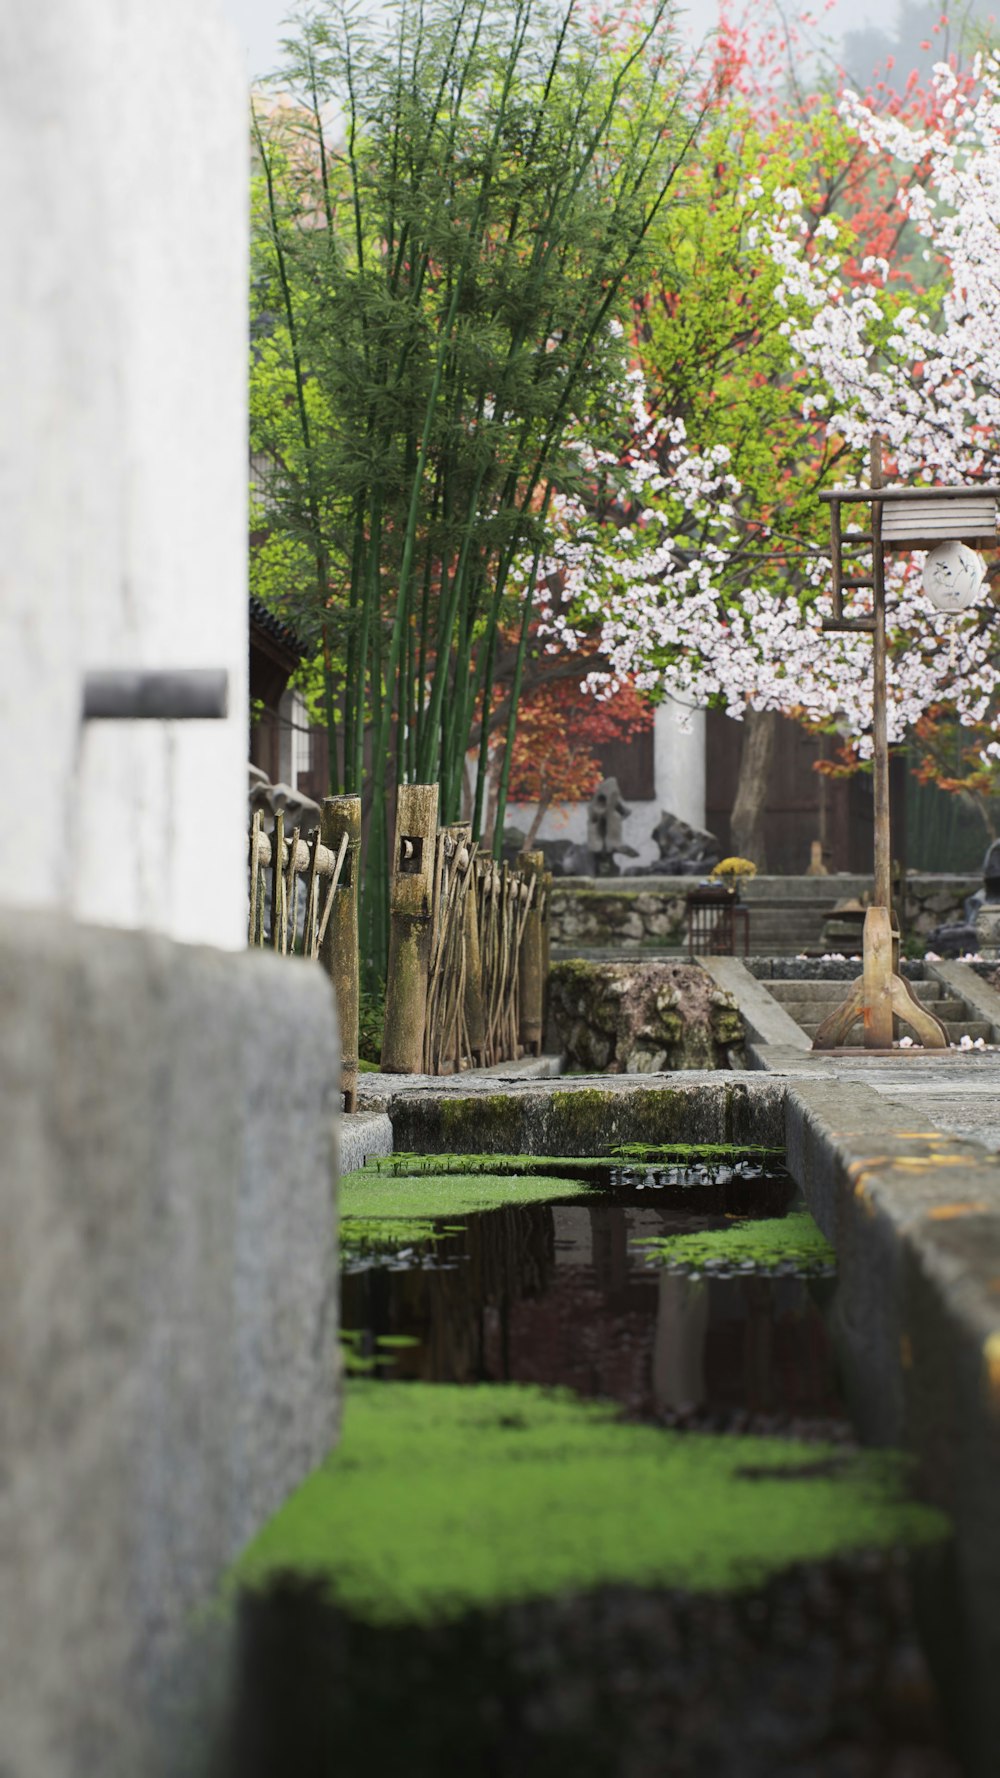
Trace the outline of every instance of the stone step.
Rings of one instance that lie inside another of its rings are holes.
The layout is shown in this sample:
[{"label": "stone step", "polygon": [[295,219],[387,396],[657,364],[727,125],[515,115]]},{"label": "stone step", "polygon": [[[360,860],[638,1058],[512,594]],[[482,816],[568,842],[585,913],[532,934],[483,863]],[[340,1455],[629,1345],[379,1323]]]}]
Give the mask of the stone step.
[{"label": "stone step", "polygon": [[[809,1001],[828,1001],[835,1003],[845,995],[850,985],[850,980],[838,980],[824,979],[808,980],[763,979],[761,984],[778,1000],[792,1011],[793,1003]],[[909,984],[916,996],[922,1003],[934,1004],[946,998],[944,986],[939,981],[914,981]],[[961,1009],[963,1002],[955,1001],[956,1005]]]},{"label": "stone step", "polygon": [[[835,1010],[839,1002],[798,1002],[786,1007],[791,1017],[803,1028],[810,1027],[814,1029]],[[964,1029],[969,1020],[962,1003],[945,1002],[929,1004],[926,1009],[947,1026],[954,1025],[960,1029]]]},{"label": "stone step", "polygon": [[777,939],[798,936],[821,942],[820,928],[816,923],[798,918],[784,918],[776,917],[772,920],[759,919],[752,910],[749,925],[752,937],[762,943],[772,936]]},{"label": "stone step", "polygon": [[[975,1040],[980,1037],[987,1043],[991,1042],[992,1026],[986,1021],[971,1019],[955,1021],[945,1021],[945,1029],[949,1042],[957,1044],[964,1034]],[[855,1026],[847,1040],[847,1047],[862,1047],[862,1029],[860,1025]],[[806,1035],[811,1038],[815,1037],[818,1024],[799,1021]]]},{"label": "stone step", "polygon": [[752,953],[759,956],[797,954],[803,951],[823,953],[823,945],[818,933],[788,925],[770,930],[759,930],[751,920],[749,931],[750,946]]}]

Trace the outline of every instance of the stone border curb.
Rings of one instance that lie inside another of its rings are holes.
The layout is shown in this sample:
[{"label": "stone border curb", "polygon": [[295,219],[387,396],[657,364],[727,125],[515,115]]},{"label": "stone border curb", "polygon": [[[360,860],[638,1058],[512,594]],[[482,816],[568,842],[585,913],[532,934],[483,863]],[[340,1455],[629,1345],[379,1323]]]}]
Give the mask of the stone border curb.
[{"label": "stone border curb", "polygon": [[970,1768],[980,1778],[994,1774],[1000,1731],[1000,1511],[1000,1162],[978,1143],[943,1135],[908,1107],[896,1106],[866,1085],[827,1078],[788,1082],[786,1101],[787,1160],[815,1218],[838,1252],[839,1281],[834,1320],[849,1401],[863,1435],[874,1442],[905,1445],[916,1454],[923,1493],[952,1514],[956,1530],[955,1573],[959,1642],[946,1652],[961,1702],[959,1728],[968,1731]]},{"label": "stone border curb", "polygon": [[430,1153],[446,1152],[586,1155],[632,1141],[728,1142],[780,1146],[784,1140],[784,1083],[772,1076],[735,1071],[688,1071],[646,1076],[566,1076],[559,1084],[508,1079],[502,1082],[459,1075],[450,1089],[446,1081],[435,1080],[432,1086],[412,1077],[395,1077],[384,1107],[390,1117],[397,1150]]},{"label": "stone border curb", "polygon": [[[695,960],[718,986],[732,995],[745,1025],[747,1038],[753,1046],[781,1046],[784,1051],[813,1053],[811,1040],[786,1010],[770,993],[742,961],[734,957],[703,956]],[[760,1068],[761,1063],[756,1061],[752,1065]]]},{"label": "stone border curb", "polygon": [[341,1129],[347,1130],[355,1117],[363,1113],[386,1110],[400,1092],[404,1090],[435,1094],[444,1092],[463,1093],[470,1089],[488,1089],[498,1083],[515,1084],[560,1077],[564,1063],[561,1056],[549,1054],[500,1063],[488,1068],[467,1070],[456,1075],[438,1076],[417,1074],[406,1075],[377,1071],[360,1073],[358,1079],[358,1111],[347,1118]]},{"label": "stone border curb", "polygon": [[342,1174],[354,1171],[363,1166],[367,1159],[385,1157],[393,1153],[393,1133],[391,1120],[385,1111],[357,1111],[342,1118],[340,1125],[340,1170]]},{"label": "stone border curb", "polygon": [[1000,993],[967,965],[957,962],[926,962],[925,967],[932,978],[941,982],[951,995],[966,1002],[975,1018],[984,1020],[992,1026],[991,1038],[994,1043],[1000,1041]]}]

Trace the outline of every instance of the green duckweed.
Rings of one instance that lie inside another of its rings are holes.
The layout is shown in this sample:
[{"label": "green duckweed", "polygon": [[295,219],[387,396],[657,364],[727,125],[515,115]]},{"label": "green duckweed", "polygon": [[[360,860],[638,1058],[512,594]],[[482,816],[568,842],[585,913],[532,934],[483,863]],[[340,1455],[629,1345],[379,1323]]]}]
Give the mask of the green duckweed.
[{"label": "green duckweed", "polygon": [[587,1187],[580,1179],[534,1176],[446,1173],[406,1176],[379,1174],[364,1169],[345,1175],[338,1188],[341,1220],[358,1218],[396,1218],[415,1219],[454,1218],[513,1204],[540,1203],[569,1196],[579,1196]]},{"label": "green duckweed", "polygon": [[457,1173],[409,1177],[383,1174],[363,1168],[343,1177],[339,1187],[341,1252],[345,1259],[421,1245],[463,1231],[458,1218],[512,1204],[524,1205],[582,1193],[587,1186],[578,1179],[476,1175],[466,1177]]},{"label": "green duckweed", "polygon": [[738,1266],[751,1263],[765,1271],[793,1263],[797,1271],[824,1271],[835,1264],[835,1253],[809,1214],[803,1211],[778,1218],[740,1220],[725,1229],[637,1239],[633,1245],[643,1248],[651,1259],[697,1270],[706,1266]]},{"label": "green duckweed", "polygon": [[231,1575],[231,1584],[258,1585],[281,1571],[323,1577],[344,1607],[372,1622],[394,1623],[454,1620],[468,1610],[614,1583],[685,1588],[706,1594],[752,1586],[792,1564],[861,1550],[932,1542],[948,1535],[942,1514],[906,1499],[906,1465],[899,1455],[780,1440],[677,1433],[621,1420],[612,1407],[533,1387],[357,1383],[349,1389],[342,1445],[298,1490],[254,1540]]}]

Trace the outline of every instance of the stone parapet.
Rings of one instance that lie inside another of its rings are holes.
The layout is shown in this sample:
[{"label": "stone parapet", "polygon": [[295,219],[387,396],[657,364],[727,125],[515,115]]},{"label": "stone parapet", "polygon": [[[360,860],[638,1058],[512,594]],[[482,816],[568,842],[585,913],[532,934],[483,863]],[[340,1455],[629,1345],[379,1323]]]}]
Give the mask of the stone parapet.
[{"label": "stone parapet", "polygon": [[198,1778],[205,1766],[213,1703],[203,1689],[225,1675],[224,1632],[218,1632],[208,1659],[192,1647],[192,1621],[239,1550],[335,1441],[338,1409],[335,1153],[339,1054],[332,991],[319,966],[261,953],[240,955],[72,922],[58,915],[0,912],[0,1346],[4,1362],[0,1422],[4,1462],[0,1485],[0,1640],[2,1770],[12,1778]]}]

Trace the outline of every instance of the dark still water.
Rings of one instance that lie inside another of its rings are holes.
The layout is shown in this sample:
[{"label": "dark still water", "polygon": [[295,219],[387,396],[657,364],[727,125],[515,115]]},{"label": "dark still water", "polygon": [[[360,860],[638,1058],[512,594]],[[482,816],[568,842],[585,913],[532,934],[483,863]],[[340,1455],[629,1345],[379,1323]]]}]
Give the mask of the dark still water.
[{"label": "dark still water", "polygon": [[[726,1213],[647,1204],[618,1204],[605,1200],[509,1207],[470,1218],[464,1230],[400,1259],[355,1261],[342,1280],[342,1323],[357,1336],[352,1349],[396,1379],[411,1377],[430,1382],[514,1382],[566,1386],[586,1396],[604,1396],[643,1418],[729,1430],[801,1432],[809,1422],[828,1436],[849,1432],[824,1313],[836,1287],[832,1278],[745,1272],[724,1276],[657,1267],[640,1244],[645,1238],[730,1227]],[[384,1348],[380,1341],[405,1337],[414,1345]]]},{"label": "dark still water", "polygon": [[[827,1313],[837,1284],[824,1265],[799,1266],[773,1239],[779,1220],[805,1219],[781,1170],[752,1182],[724,1177],[710,1185],[638,1175],[610,1189],[462,1215],[388,1238],[380,1221],[346,1247],[341,1312],[351,1372],[343,1441],[311,1505],[292,1506],[287,1557],[239,1599],[234,1707],[216,1778],[673,1778],[960,1778],[918,1626],[940,1620],[950,1558],[945,1540],[910,1548],[900,1520],[868,1548],[851,1515],[866,1510],[865,1487],[850,1496],[844,1539],[813,1544],[816,1488],[831,1515],[853,1465],[862,1464],[840,1390]],[[585,1442],[542,1452],[551,1400],[538,1387],[617,1406],[629,1448],[616,1468],[612,1441],[591,1471]],[[705,1247],[696,1263],[651,1261],[645,1241],[739,1229],[743,1217],[771,1231],[764,1259]],[[505,1562],[537,1548],[539,1573],[564,1545],[578,1551],[580,1580],[517,1597],[504,1584]],[[760,1539],[778,1535],[780,1560],[743,1581],[737,1544],[748,1492],[761,1488]],[[409,1572],[429,1597],[444,1567],[470,1603],[420,1617],[420,1603],[380,1609],[378,1589],[405,1599]],[[682,1583],[621,1581],[664,1526],[681,1562]],[[732,1585],[682,1565],[687,1542],[707,1554],[732,1547]],[[478,1405],[463,1425],[458,1442],[446,1445],[434,1408],[445,1400]],[[768,1467],[779,1448],[795,1453],[785,1482]],[[731,1479],[720,1484],[713,1454],[725,1453]],[[476,1576],[492,1560],[494,1598]],[[401,1426],[398,1461],[389,1435],[395,1413]],[[324,1543],[324,1516],[337,1525],[331,1548]],[[503,1400],[494,1425],[485,1426],[489,1403]]]}]

